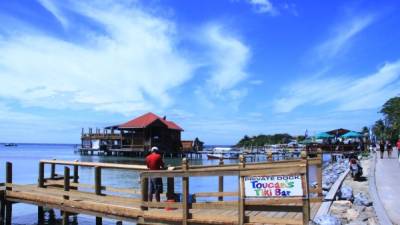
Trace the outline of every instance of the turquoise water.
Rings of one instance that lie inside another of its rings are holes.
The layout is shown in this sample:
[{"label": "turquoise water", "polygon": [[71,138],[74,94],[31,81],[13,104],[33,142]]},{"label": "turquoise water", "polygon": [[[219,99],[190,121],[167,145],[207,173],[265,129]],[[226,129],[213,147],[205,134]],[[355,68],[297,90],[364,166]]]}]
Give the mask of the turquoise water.
[{"label": "turquoise water", "polygon": [[[74,145],[20,144],[16,147],[5,147],[0,144],[0,182],[5,182],[5,164],[8,160],[13,163],[13,183],[20,184],[33,184],[37,183],[38,169],[39,161],[43,159],[76,160],[88,162],[104,162],[130,164],[144,164],[143,158],[100,156],[82,156],[74,151]],[[139,188],[139,174],[134,171],[129,171],[110,169],[104,169],[102,172],[102,179],[103,185],[119,188]],[[31,225],[36,224],[37,218],[37,207],[31,205],[21,204],[15,204],[13,207],[13,224],[26,224]],[[190,180],[190,192],[212,192],[217,191],[217,177],[197,177]],[[83,168],[79,169],[80,183],[93,184],[94,176],[94,171],[90,168]],[[224,182],[224,187],[226,191],[237,191],[237,177],[225,177]],[[95,224],[94,217],[82,215],[75,217],[75,222],[70,224]],[[196,159],[188,161],[192,165],[209,165],[218,164],[219,160]],[[172,165],[180,165],[181,159],[174,159],[166,158],[164,163]],[[181,186],[180,179],[176,179],[175,184],[176,191],[179,192]],[[105,219],[103,224],[115,224],[115,221]],[[59,166],[57,169],[57,174],[63,174],[63,167]],[[315,170],[311,169],[311,181],[315,180],[314,176]],[[237,163],[237,160],[225,160],[226,164],[233,163]],[[59,224],[60,217],[60,213],[55,211],[56,218]],[[46,176],[49,176],[50,168],[46,167]],[[54,224],[53,220],[47,219],[47,224]],[[210,199],[197,199],[200,201]],[[261,158],[258,160],[265,160],[265,158]],[[123,224],[130,224],[125,222]]]}]

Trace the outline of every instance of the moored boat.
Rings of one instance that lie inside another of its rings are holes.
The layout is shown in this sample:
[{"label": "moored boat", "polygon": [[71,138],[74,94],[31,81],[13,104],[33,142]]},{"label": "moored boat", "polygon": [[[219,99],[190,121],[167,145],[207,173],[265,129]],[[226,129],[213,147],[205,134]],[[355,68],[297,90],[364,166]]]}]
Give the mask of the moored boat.
[{"label": "moored boat", "polygon": [[15,147],[18,145],[14,143],[7,143],[3,145],[6,147]]},{"label": "moored boat", "polygon": [[207,154],[207,158],[210,159],[238,159],[239,157],[239,151],[236,150],[231,148],[225,147],[217,147],[213,149],[211,153]]}]

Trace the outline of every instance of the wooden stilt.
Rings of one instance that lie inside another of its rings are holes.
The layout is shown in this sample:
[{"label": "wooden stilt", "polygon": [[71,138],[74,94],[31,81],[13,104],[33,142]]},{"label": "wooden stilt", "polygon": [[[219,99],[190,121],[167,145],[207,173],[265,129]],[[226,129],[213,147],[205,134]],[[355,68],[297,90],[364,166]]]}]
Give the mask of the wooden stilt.
[{"label": "wooden stilt", "polygon": [[4,191],[0,191],[0,225],[4,225],[5,213],[5,193]]},{"label": "wooden stilt", "polygon": [[62,225],[68,225],[69,223],[69,216],[68,212],[64,211],[62,217]]},{"label": "wooden stilt", "polygon": [[96,217],[96,225],[102,225],[102,218],[100,217]]},{"label": "wooden stilt", "polygon": [[12,223],[12,203],[8,201],[6,201],[5,208],[6,212],[5,213],[5,224],[7,225],[11,225]]},{"label": "wooden stilt", "polygon": [[38,206],[37,217],[37,221],[38,225],[43,225],[44,223],[44,208],[42,206]]}]

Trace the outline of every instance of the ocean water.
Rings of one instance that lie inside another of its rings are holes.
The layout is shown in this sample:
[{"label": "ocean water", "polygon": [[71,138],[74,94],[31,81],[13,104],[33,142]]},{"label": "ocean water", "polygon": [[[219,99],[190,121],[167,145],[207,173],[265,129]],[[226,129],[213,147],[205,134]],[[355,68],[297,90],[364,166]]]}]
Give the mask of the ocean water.
[{"label": "ocean water", "polygon": [[[144,164],[143,158],[101,156],[83,156],[75,152],[75,145],[35,144],[20,144],[16,147],[5,147],[0,144],[0,182],[5,182],[5,165],[7,161],[12,162],[13,166],[13,183],[20,184],[37,184],[39,160],[44,159],[75,160],[87,162],[99,162],[131,164]],[[102,169],[102,185],[118,188],[139,188],[139,173],[134,171],[129,171],[110,169]],[[13,224],[25,224],[30,225],[37,224],[37,207],[25,204],[15,204],[13,207]],[[215,192],[218,188],[217,181],[218,177],[196,177],[190,179],[190,192]],[[94,177],[94,173],[93,169],[84,167],[79,169],[80,183],[93,184]],[[79,215],[71,219],[71,224],[76,224],[83,225],[95,223],[95,218],[91,216]],[[237,177],[233,176],[224,178],[224,187],[226,191],[237,191]],[[46,214],[46,224],[56,224],[61,223],[60,211],[55,210],[53,214]],[[188,162],[192,165],[209,165],[218,164],[219,160],[196,159],[192,159]],[[165,158],[165,163],[173,166],[181,164],[181,159],[177,158],[173,159],[169,158]],[[175,190],[179,191],[181,186],[180,179],[175,179]],[[315,169],[310,169],[310,183],[315,179]],[[116,220],[103,219],[103,224],[115,224]],[[58,166],[56,172],[63,175],[63,166]],[[226,164],[233,163],[237,163],[237,160],[225,160]],[[49,177],[50,168],[46,166],[46,177]],[[203,201],[209,199],[199,199],[199,201]],[[134,224],[132,223],[124,222],[124,224]],[[265,160],[264,157],[258,160]],[[324,161],[329,159],[324,157]]]}]

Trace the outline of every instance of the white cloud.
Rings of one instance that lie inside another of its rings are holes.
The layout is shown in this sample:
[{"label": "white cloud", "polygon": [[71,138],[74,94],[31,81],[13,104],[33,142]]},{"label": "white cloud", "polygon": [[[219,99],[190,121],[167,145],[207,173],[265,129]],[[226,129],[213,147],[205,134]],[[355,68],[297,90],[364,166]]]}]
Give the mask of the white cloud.
[{"label": "white cloud", "polygon": [[266,13],[271,15],[275,15],[279,12],[277,10],[272,4],[269,0],[248,0],[248,1],[254,8],[257,13]]},{"label": "white cloud", "polygon": [[[135,111],[150,110],[156,106],[160,108],[170,106],[173,101],[168,93],[172,89],[181,85],[192,77],[193,66],[177,49],[176,44],[177,40],[173,23],[146,13],[136,8],[116,4],[100,5],[82,3],[78,5],[70,5],[68,9],[89,19],[100,27],[102,31],[87,30],[81,31],[85,39],[84,43],[71,42],[47,35],[45,32],[28,30],[23,27],[16,27],[12,34],[0,38],[0,83],[5,84],[0,90],[0,97],[17,100],[25,105],[51,108],[74,107],[88,107],[93,109],[127,114]],[[46,7],[61,23],[69,24],[55,6],[47,1],[41,1]]]},{"label": "white cloud", "polygon": [[344,51],[344,50],[348,45],[353,38],[374,22],[375,18],[371,15],[366,15],[350,19],[350,20],[335,27],[334,31],[331,37],[321,44],[316,48],[317,53],[320,59],[329,58],[333,57]]},{"label": "white cloud", "polygon": [[311,105],[319,105],[325,103],[337,103],[337,110],[356,110],[376,108],[380,107],[386,100],[400,93],[400,60],[392,63],[387,63],[380,68],[377,72],[355,79],[349,78],[352,76],[330,76],[326,78],[318,76],[298,81],[290,86],[285,90],[286,96],[280,98],[275,101],[275,111],[280,112],[289,112],[300,106],[308,104]]},{"label": "white cloud", "polygon": [[216,25],[211,25],[206,28],[204,32],[205,39],[210,47],[211,66],[212,68],[211,73],[211,77],[208,81],[208,86],[217,93],[233,88],[242,81],[247,78],[248,74],[245,70],[250,57],[250,49],[236,37],[228,33],[223,31],[221,27]]},{"label": "white cloud", "polygon": [[54,1],[50,0],[37,0],[40,4],[54,16],[60,23],[64,28],[68,28],[69,24],[68,20],[66,19],[64,15],[61,11],[54,3]]}]

